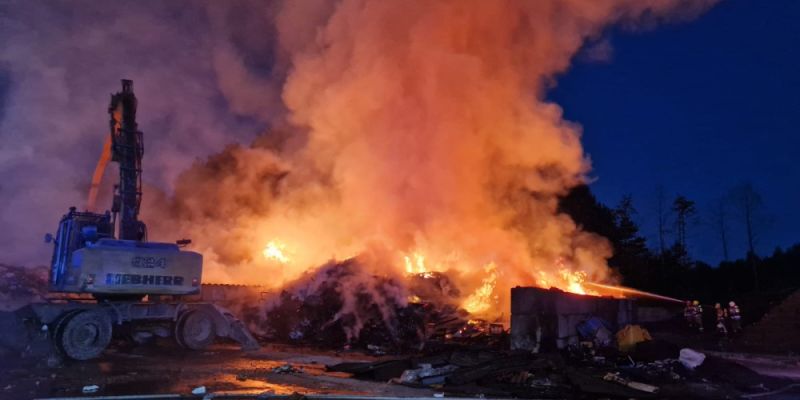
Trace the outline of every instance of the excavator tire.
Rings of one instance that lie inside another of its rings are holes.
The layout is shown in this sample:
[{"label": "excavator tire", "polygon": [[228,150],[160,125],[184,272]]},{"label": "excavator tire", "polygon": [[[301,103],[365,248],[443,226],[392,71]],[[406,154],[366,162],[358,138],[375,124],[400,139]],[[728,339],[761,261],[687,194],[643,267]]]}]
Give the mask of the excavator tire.
[{"label": "excavator tire", "polygon": [[93,309],[70,313],[63,318],[58,325],[55,333],[56,345],[67,357],[76,360],[87,360],[98,357],[110,343],[112,332],[112,322],[108,313],[100,309]]},{"label": "excavator tire", "polygon": [[186,312],[179,317],[176,324],[175,335],[176,341],[183,347],[193,350],[202,350],[209,346],[216,339],[216,330],[213,317],[206,312],[200,309],[194,309]]}]

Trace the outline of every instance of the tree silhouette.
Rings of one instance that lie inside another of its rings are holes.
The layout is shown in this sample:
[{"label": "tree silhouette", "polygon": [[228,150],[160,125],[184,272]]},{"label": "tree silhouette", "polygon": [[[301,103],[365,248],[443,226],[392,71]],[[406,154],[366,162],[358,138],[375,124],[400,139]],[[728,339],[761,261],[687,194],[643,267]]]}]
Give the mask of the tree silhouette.
[{"label": "tree silhouette", "polygon": [[748,248],[747,259],[752,271],[754,281],[754,287],[756,291],[760,291],[760,284],[757,264],[758,258],[755,247],[758,236],[758,230],[764,222],[762,213],[763,201],[760,195],[756,192],[751,183],[745,182],[732,189],[729,197],[737,208],[738,213],[745,230]]},{"label": "tree silhouette", "polygon": [[724,199],[719,199],[712,202],[709,208],[709,224],[713,231],[717,234],[720,241],[723,254],[723,261],[729,261],[728,236],[729,202]]},{"label": "tree silhouette", "polygon": [[762,217],[760,214],[763,206],[763,201],[760,195],[756,192],[751,183],[743,183],[736,187],[732,190],[730,196],[733,203],[737,208],[741,221],[745,228],[746,237],[748,246],[748,256],[756,256],[756,251],[755,247],[757,239],[759,224],[763,222]]},{"label": "tree silhouette", "polygon": [[688,220],[696,211],[695,202],[681,195],[678,195],[673,202],[673,210],[676,214],[676,223],[677,239],[676,244],[685,252],[687,252],[687,246],[686,235]]},{"label": "tree silhouette", "polygon": [[[581,229],[601,235],[609,240],[615,250],[613,256],[608,260],[609,264],[620,277],[622,285],[679,298],[695,298],[705,302],[714,302],[726,299],[742,300],[752,310],[746,314],[755,317],[766,311],[769,303],[797,290],[800,284],[800,243],[784,249],[777,248],[771,256],[759,257],[753,256],[736,259],[736,255],[728,254],[733,258],[714,267],[701,261],[690,261],[683,245],[687,240],[695,211],[695,203],[683,196],[677,196],[671,207],[664,211],[664,215],[675,215],[675,219],[667,221],[675,223],[676,239],[659,254],[656,244],[652,250],[648,249],[635,218],[637,214],[632,196],[624,196],[614,208],[609,208],[595,198],[588,186],[582,185],[574,188],[562,198],[559,204],[559,211],[569,215]],[[740,214],[746,229],[745,213],[739,213],[739,203],[732,197],[726,197],[727,205],[724,209],[726,234],[725,239],[729,241],[731,221]],[[758,245],[758,233],[766,221],[763,213],[756,206],[751,213],[751,231],[754,247]],[[759,286],[755,287],[753,267],[757,261]]]},{"label": "tree silhouette", "polygon": [[669,210],[666,208],[667,204],[665,189],[660,185],[656,187],[656,210],[659,247],[659,254],[663,254],[666,250],[666,234],[668,233],[667,222]]}]

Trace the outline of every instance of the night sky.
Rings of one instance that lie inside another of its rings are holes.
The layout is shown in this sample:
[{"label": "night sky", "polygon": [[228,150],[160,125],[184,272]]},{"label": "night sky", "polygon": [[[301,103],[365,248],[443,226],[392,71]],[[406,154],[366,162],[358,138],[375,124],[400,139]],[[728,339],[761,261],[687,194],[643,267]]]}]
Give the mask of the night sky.
[{"label": "night sky", "polygon": [[[613,207],[624,194],[631,194],[638,211],[638,219],[651,247],[656,245],[656,190],[660,184],[671,201],[676,192],[696,201],[698,213],[689,232],[688,245],[692,257],[716,264],[722,257],[721,245],[707,221],[710,203],[723,196],[736,184],[749,180],[764,199],[764,216],[756,251],[762,255],[771,254],[776,246],[786,246],[800,242],[800,166],[798,162],[800,111],[800,1],[759,1],[732,0],[722,2],[694,21],[660,26],[651,31],[635,32],[618,29],[608,34],[613,53],[607,61],[593,61],[588,57],[579,58],[570,72],[560,78],[549,98],[563,106],[566,118],[581,124],[584,129],[583,145],[593,161],[595,182],[590,186],[601,202]],[[732,258],[742,257],[746,251],[744,230],[733,220],[729,233]]]}]

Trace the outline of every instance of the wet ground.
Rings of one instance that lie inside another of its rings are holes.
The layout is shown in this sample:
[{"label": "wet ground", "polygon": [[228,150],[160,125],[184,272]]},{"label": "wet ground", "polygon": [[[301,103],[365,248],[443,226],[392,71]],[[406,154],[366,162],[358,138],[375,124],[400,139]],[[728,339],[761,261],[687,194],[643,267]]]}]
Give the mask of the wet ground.
[{"label": "wet ground", "polygon": [[[35,363],[0,355],[0,399],[19,399],[85,396],[82,392],[83,386],[98,385],[98,391],[88,396],[102,396],[172,394],[189,395],[194,388],[204,385],[208,393],[257,395],[262,394],[287,395],[297,392],[307,395],[346,395],[432,398],[435,392],[430,389],[419,389],[382,382],[373,382],[353,379],[343,373],[327,372],[324,366],[353,361],[375,361],[379,358],[355,352],[334,352],[282,345],[268,345],[255,352],[241,352],[236,345],[218,345],[200,353],[178,349],[168,341],[137,346],[116,342],[99,359],[83,362],[67,362],[55,367],[47,367],[42,359]],[[799,382],[800,364],[797,357],[758,356],[736,353],[714,353],[737,361],[767,375],[779,376]],[[800,383],[783,391],[765,395],[758,398],[782,400],[800,398]]]},{"label": "wet ground", "polygon": [[94,395],[190,394],[193,388],[204,385],[209,393],[288,394],[293,393],[417,397],[432,397],[433,391],[426,389],[418,389],[386,383],[367,382],[349,378],[347,374],[326,372],[325,365],[349,361],[373,361],[377,358],[355,353],[324,353],[309,349],[272,345],[253,352],[240,352],[236,346],[217,346],[202,352],[185,351],[162,345],[130,348],[109,348],[100,359],[83,362],[67,362],[53,369],[43,365],[24,365],[8,359],[0,361],[0,399],[16,399],[82,396],[82,387],[95,384],[100,388]]}]

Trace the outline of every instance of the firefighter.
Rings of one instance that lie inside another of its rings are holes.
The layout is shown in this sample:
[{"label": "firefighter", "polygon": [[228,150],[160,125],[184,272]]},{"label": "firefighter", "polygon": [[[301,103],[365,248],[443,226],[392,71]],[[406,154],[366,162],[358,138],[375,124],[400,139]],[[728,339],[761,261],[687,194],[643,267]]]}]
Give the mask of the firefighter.
[{"label": "firefighter", "polygon": [[693,307],[693,317],[695,326],[698,328],[699,332],[704,332],[703,321],[702,322],[703,311],[702,306],[698,300],[694,300],[692,303]]},{"label": "firefighter", "polygon": [[684,318],[690,328],[694,328],[694,308],[691,300],[686,300],[685,305],[685,307],[683,312]]},{"label": "firefighter", "polygon": [[721,303],[715,303],[716,319],[716,327],[718,333],[726,336],[728,332],[725,323],[728,315],[727,310],[721,307]]},{"label": "firefighter", "polygon": [[729,301],[728,314],[730,322],[731,331],[734,333],[741,331],[741,316],[740,311],[738,305],[733,301]]}]

